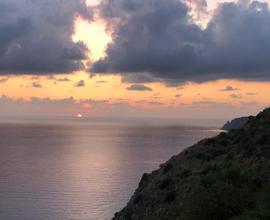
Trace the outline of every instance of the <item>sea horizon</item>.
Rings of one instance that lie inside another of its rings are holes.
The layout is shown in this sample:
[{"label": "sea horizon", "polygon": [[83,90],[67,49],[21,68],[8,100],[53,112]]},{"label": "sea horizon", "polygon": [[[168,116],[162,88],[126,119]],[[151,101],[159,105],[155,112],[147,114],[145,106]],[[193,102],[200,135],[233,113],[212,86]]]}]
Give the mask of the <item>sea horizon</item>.
[{"label": "sea horizon", "polygon": [[199,118],[189,117],[191,118],[183,117],[159,117],[137,116],[89,116],[81,115],[80,117],[77,115],[68,115],[64,116],[54,115],[0,115],[0,123],[61,123],[106,123],[104,124],[112,123],[130,125],[134,126],[139,125],[151,125],[162,126],[166,125],[171,126],[175,125],[184,126],[199,126],[208,127],[206,126],[212,127],[221,128],[226,122],[231,120],[231,118]]}]

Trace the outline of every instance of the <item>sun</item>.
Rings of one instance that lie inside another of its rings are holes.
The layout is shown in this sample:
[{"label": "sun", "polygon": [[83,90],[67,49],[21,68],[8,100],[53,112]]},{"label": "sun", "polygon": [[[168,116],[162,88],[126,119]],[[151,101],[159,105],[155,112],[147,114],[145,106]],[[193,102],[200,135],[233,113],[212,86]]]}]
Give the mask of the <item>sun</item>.
[{"label": "sun", "polygon": [[84,116],[82,114],[78,114],[77,117],[78,118],[82,118]]}]

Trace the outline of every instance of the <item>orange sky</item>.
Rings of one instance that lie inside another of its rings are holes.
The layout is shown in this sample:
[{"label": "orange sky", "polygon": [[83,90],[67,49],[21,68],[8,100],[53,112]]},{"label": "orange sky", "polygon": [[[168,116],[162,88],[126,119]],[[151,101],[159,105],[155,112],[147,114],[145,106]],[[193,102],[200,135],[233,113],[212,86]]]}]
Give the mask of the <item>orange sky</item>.
[{"label": "orange sky", "polygon": [[[190,83],[176,87],[169,87],[160,83],[154,83],[144,84],[145,86],[150,87],[153,91],[128,91],[126,88],[131,84],[123,83],[120,76],[96,76],[90,77],[90,74],[86,72],[80,72],[72,74],[59,75],[49,78],[46,76],[39,77],[31,76],[22,76],[0,77],[0,94],[5,95],[12,99],[22,98],[28,100],[33,97],[56,99],[61,99],[73,96],[77,100],[85,99],[102,100],[109,100],[113,103],[123,99],[128,103],[140,109],[149,109],[152,111],[161,112],[166,108],[180,109],[186,106],[200,108],[205,110],[205,107],[214,109],[213,103],[229,104],[235,107],[235,111],[232,114],[236,113],[239,106],[246,106],[250,102],[250,110],[245,107],[243,113],[253,113],[258,109],[269,104],[270,83],[266,82],[244,82],[232,80],[222,80],[200,84]],[[76,33],[74,36],[74,41],[83,40],[90,49],[92,59],[97,60],[104,55],[104,50],[107,44],[111,39],[109,35],[105,33],[105,26],[100,22],[90,24],[85,21],[79,20],[76,23]],[[212,8],[219,2],[215,0],[208,0],[209,8]],[[78,87],[74,86],[79,80],[84,80],[86,86]],[[84,110],[92,107],[85,105],[80,106],[86,115],[88,113]],[[231,91],[221,91],[228,86],[232,87]],[[63,77],[67,77],[70,81],[62,81]],[[93,4],[98,1],[89,0]],[[185,114],[191,117],[195,115],[193,115]],[[254,105],[258,106],[254,110]],[[80,111],[80,108],[75,111]]]}]

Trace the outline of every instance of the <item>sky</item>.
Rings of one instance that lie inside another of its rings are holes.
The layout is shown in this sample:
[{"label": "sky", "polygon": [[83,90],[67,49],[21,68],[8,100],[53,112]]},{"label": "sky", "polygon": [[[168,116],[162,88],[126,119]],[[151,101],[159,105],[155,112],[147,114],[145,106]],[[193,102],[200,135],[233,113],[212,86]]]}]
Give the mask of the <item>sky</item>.
[{"label": "sky", "polygon": [[86,117],[158,117],[181,118],[231,118],[239,116],[255,114],[269,105],[270,85],[270,63],[268,59],[270,52],[270,13],[268,1],[190,0],[43,0],[38,1],[24,0],[0,0],[0,116],[75,116],[81,114]]}]

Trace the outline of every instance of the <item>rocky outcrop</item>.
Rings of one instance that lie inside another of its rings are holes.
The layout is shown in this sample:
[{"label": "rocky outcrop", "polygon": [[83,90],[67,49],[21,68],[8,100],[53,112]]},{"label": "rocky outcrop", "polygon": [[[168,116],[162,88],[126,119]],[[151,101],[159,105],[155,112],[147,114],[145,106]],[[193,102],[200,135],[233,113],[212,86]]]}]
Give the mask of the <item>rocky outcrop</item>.
[{"label": "rocky outcrop", "polygon": [[222,130],[227,130],[238,129],[244,126],[248,121],[248,120],[252,118],[252,116],[248,116],[250,117],[242,117],[231,120],[233,121],[228,121],[222,128]]}]

